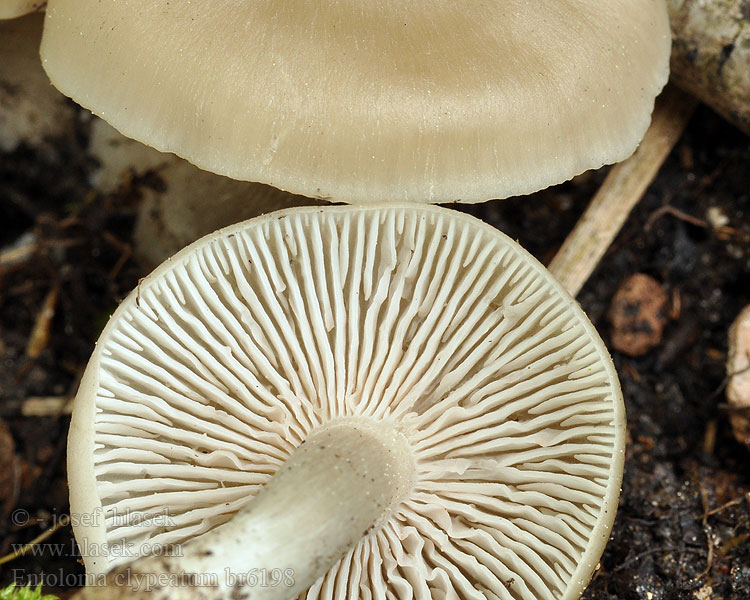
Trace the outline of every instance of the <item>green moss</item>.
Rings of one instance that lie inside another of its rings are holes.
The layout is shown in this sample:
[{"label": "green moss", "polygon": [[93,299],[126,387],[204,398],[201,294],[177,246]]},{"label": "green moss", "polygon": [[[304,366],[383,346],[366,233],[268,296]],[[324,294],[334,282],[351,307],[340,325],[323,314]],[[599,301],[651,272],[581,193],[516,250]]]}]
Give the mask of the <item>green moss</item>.
[{"label": "green moss", "polygon": [[7,587],[1,590],[0,591],[0,600],[59,600],[58,596],[50,595],[43,595],[41,589],[41,584],[33,589],[28,585],[21,587],[16,587],[16,583],[12,583]]}]

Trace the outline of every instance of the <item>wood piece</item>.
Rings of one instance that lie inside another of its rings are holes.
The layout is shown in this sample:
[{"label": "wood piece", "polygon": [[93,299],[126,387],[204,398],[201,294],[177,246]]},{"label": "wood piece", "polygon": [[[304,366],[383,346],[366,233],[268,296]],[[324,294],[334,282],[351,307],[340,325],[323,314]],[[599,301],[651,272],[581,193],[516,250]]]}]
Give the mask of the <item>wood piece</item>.
[{"label": "wood piece", "polygon": [[734,435],[737,441],[750,447],[750,306],[746,306],[740,313],[731,327],[729,333],[729,352],[727,366],[728,383],[726,390],[726,395],[729,403],[730,419]]},{"label": "wood piece", "polygon": [[27,232],[21,236],[10,246],[0,249],[0,272],[22,264],[29,260],[38,249],[38,243],[36,237],[33,233]]},{"label": "wood piece", "polygon": [[26,349],[26,354],[30,359],[37,359],[48,345],[51,333],[51,324],[54,317],[59,295],[59,285],[55,284],[47,294],[37,315]]},{"label": "wood piece", "polygon": [[589,277],[621,228],[632,209],[642,196],[680,136],[690,117],[696,104],[695,100],[669,84],[657,100],[651,124],[636,152],[628,159],[612,167],[600,188],[574,229],[550,264],[548,268],[570,293],[575,296]]},{"label": "wood piece", "polygon": [[9,399],[4,402],[0,403],[0,419],[24,417],[58,418],[62,416],[69,416],[72,412],[72,397],[64,396],[31,396],[21,400],[15,400]]},{"label": "wood piece", "polygon": [[750,134],[750,3],[746,0],[669,0],[668,6],[673,37],[673,49],[671,57],[672,79],[682,88],[692,93],[746,133]]},{"label": "wood piece", "polygon": [[29,397],[22,402],[20,409],[21,416],[28,417],[57,417],[61,415],[69,415],[72,411],[72,403],[71,398],[64,396],[43,396],[41,397]]}]

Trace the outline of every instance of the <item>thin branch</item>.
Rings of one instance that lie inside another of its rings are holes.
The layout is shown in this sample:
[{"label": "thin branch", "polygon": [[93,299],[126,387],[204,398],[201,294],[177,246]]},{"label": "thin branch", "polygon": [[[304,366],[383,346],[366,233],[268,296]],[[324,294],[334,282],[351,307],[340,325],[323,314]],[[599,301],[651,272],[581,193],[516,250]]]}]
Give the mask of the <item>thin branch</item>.
[{"label": "thin branch", "polygon": [[60,529],[68,525],[71,519],[66,515],[61,518],[57,523],[23,546],[4,556],[0,557],[0,565],[7,563],[19,557],[24,555],[34,547],[49,538]]},{"label": "thin branch", "polygon": [[749,492],[743,496],[734,499],[718,507],[703,513],[703,514],[698,517],[699,521],[705,519],[708,517],[722,512],[728,508],[734,506],[747,502],[750,507],[750,492]]},{"label": "thin branch", "polygon": [[670,205],[666,204],[653,212],[647,221],[644,227],[644,231],[649,231],[655,222],[665,214],[669,214],[681,220],[703,228],[708,228],[709,224],[704,220],[693,216]]}]

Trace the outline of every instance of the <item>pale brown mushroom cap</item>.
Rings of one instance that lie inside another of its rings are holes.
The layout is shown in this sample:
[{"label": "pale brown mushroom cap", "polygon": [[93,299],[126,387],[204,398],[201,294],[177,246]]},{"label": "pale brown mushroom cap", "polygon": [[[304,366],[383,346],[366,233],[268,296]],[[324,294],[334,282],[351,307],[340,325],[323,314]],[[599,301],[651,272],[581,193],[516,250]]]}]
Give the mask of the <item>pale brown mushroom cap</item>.
[{"label": "pale brown mushroom cap", "polygon": [[81,548],[130,548],[132,555],[82,554],[91,575],[155,549],[182,542],[222,524],[249,502],[314,432],[350,418],[398,428],[414,457],[414,481],[404,500],[311,587],[307,598],[442,598],[524,600],[576,599],[588,582],[608,538],[617,504],[623,468],[625,421],[618,380],[604,346],[582,310],[541,265],[505,235],[471,217],[447,209],[409,205],[297,208],[260,217],[203,238],[159,267],[119,307],[102,334],[76,397],[68,454],[72,514],[102,515],[97,523],[74,524]]},{"label": "pale brown mushroom cap", "polygon": [[664,0],[498,0],[482,4],[415,2],[270,1],[165,3],[140,0],[50,0],[42,49],[43,63],[55,86],[130,136],[164,151],[171,151],[206,169],[238,179],[264,182],[297,194],[358,203],[387,200],[473,202],[535,191],[589,169],[626,158],[634,149],[648,125],[653,100],[667,79],[670,36]]},{"label": "pale brown mushroom cap", "polygon": [[0,0],[0,19],[9,19],[21,16],[37,10],[45,4],[45,0]]}]

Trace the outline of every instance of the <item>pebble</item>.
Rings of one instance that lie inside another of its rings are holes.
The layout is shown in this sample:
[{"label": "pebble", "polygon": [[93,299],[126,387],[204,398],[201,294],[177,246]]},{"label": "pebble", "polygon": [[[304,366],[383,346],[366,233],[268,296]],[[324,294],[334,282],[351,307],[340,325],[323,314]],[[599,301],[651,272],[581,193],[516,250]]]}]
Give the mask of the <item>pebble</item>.
[{"label": "pebble", "polygon": [[611,344],[617,350],[629,356],[635,357],[644,355],[661,342],[664,328],[667,322],[667,294],[659,283],[650,276],[639,273],[626,278],[620,285],[611,302],[608,314],[608,319],[612,327]]}]

